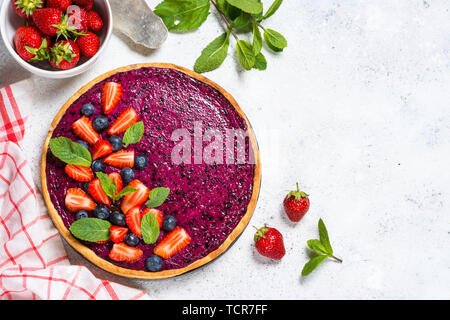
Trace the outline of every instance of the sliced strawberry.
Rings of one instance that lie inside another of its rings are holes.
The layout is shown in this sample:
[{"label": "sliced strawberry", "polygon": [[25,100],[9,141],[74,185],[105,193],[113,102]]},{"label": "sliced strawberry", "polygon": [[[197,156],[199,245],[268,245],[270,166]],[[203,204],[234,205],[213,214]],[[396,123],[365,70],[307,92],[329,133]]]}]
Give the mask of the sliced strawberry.
[{"label": "sliced strawberry", "polygon": [[65,200],[65,204],[68,210],[72,212],[76,212],[82,210],[92,211],[95,207],[95,202],[82,190],[78,188],[69,188],[66,192]]},{"label": "sliced strawberry", "polygon": [[106,157],[103,161],[107,164],[114,167],[121,169],[125,168],[126,167],[133,168],[135,155],[134,154],[134,150],[121,150],[119,151],[111,154]]},{"label": "sliced strawberry", "polygon": [[90,167],[86,167],[77,165],[67,164],[65,167],[65,171],[68,176],[78,181],[84,182],[88,182],[92,180],[94,176],[94,175]]},{"label": "sliced strawberry", "polygon": [[122,243],[125,237],[128,232],[128,229],[124,227],[112,226],[110,228],[110,239],[115,243]]},{"label": "sliced strawberry", "polygon": [[135,110],[131,107],[130,107],[126,109],[121,113],[119,115],[114,121],[110,127],[107,131],[109,135],[116,135],[126,131],[130,126],[137,122],[138,118],[138,116]]},{"label": "sliced strawberry", "polygon": [[95,179],[89,183],[88,191],[89,193],[94,199],[96,201],[99,203],[106,204],[104,205],[110,206],[111,202],[109,198],[106,194],[102,188],[100,181],[97,177],[96,179]]},{"label": "sliced strawberry", "polygon": [[116,195],[122,190],[123,186],[123,182],[120,174],[116,172],[113,172],[109,174],[108,175],[111,180],[111,181],[116,183],[116,186],[117,190]]},{"label": "sliced strawberry", "polygon": [[140,206],[145,202],[147,201],[149,196],[150,190],[140,181],[136,179],[132,181],[131,181],[128,185],[136,189],[138,191],[123,196],[121,203],[121,209],[123,213],[127,214],[128,210],[135,206]]},{"label": "sliced strawberry", "polygon": [[72,127],[76,135],[78,136],[86,142],[91,145],[94,145],[100,138],[100,136],[93,128],[91,120],[87,117],[86,116],[82,116],[81,118],[76,121],[72,124]]},{"label": "sliced strawberry", "polygon": [[140,237],[142,236],[141,229],[141,217],[140,206],[136,206],[129,209],[130,210],[126,213],[126,217],[125,219],[126,223],[129,228],[136,236]]},{"label": "sliced strawberry", "polygon": [[120,83],[112,82],[108,82],[104,85],[101,96],[101,100],[103,108],[104,114],[108,114],[112,112],[119,102],[122,96],[123,92],[122,86]]},{"label": "sliced strawberry", "polygon": [[171,257],[178,252],[187,246],[191,241],[190,237],[185,230],[181,227],[177,227],[165,236],[162,240],[154,249],[154,254],[166,259]]},{"label": "sliced strawberry", "polygon": [[94,145],[92,152],[92,159],[94,160],[105,157],[106,156],[113,152],[113,148],[110,143],[106,140],[98,140]]},{"label": "sliced strawberry", "polygon": [[146,214],[150,212],[151,213],[153,214],[158,222],[159,226],[159,228],[162,228],[163,219],[163,215],[162,211],[159,210],[154,208],[147,208],[142,211],[141,218]]},{"label": "sliced strawberry", "polygon": [[109,254],[109,258],[115,261],[122,262],[133,262],[139,259],[140,259],[143,254],[143,251],[137,248],[128,246],[126,244],[122,243],[115,243],[112,248]]}]

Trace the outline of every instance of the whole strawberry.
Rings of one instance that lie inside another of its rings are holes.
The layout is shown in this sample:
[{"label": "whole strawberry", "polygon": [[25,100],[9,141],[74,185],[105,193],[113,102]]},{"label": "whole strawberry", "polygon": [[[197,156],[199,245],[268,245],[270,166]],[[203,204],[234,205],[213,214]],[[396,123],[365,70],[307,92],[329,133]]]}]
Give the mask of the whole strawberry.
[{"label": "whole strawberry", "polygon": [[72,4],[72,0],[47,0],[46,5],[47,8],[55,8],[59,9],[63,12],[66,12],[67,8]]},{"label": "whole strawberry", "polygon": [[255,227],[257,231],[254,236],[255,246],[257,250],[260,254],[264,256],[272,259],[279,260],[285,255],[285,249],[282,235],[277,229],[265,226],[259,229]]},{"label": "whole strawberry", "polygon": [[91,10],[93,6],[94,0],[73,0],[74,4],[78,5],[82,7],[87,10]]},{"label": "whole strawberry", "polygon": [[38,30],[35,27],[23,26],[16,30],[14,38],[14,42],[16,51],[20,57],[24,60],[29,62],[45,60],[49,58],[49,44],[46,39],[42,37]]},{"label": "whole strawberry", "polygon": [[299,190],[298,182],[296,191],[290,191],[288,195],[285,198],[283,203],[285,211],[291,221],[296,222],[300,221],[309,209],[310,203],[308,196],[305,192]]},{"label": "whole strawberry", "polygon": [[85,57],[90,57],[94,56],[97,52],[99,48],[100,44],[98,37],[93,33],[91,32],[86,32],[86,35],[82,36],[79,36],[76,41],[76,42],[80,49],[82,55],[87,56]]},{"label": "whole strawberry", "polygon": [[63,40],[55,43],[50,52],[50,63],[54,68],[64,70],[70,69],[77,65],[80,58],[80,50],[77,44],[72,40]]},{"label": "whole strawberry", "polygon": [[88,20],[88,14],[86,10],[82,8],[75,6],[71,6],[67,11],[67,23],[69,28],[73,29],[77,32],[82,33],[88,30],[89,21]]},{"label": "whole strawberry", "polygon": [[103,27],[104,24],[102,19],[99,14],[95,11],[93,10],[91,10],[87,12],[88,26],[89,30],[96,32],[100,31]]},{"label": "whole strawberry", "polygon": [[46,35],[53,36],[57,36],[57,38],[62,35],[67,40],[71,34],[77,36],[84,34],[80,32],[79,33],[76,27],[68,25],[68,16],[64,14],[60,9],[56,8],[44,8],[35,10],[32,17],[35,25],[40,31]]},{"label": "whole strawberry", "polygon": [[31,17],[33,13],[36,9],[44,7],[43,6],[43,1],[41,0],[10,0],[16,14],[23,18]]}]

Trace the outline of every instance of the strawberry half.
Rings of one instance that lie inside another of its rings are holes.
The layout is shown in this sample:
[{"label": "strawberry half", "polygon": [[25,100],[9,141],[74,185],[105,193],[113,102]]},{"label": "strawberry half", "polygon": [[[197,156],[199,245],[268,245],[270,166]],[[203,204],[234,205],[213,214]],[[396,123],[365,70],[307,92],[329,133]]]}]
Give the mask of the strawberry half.
[{"label": "strawberry half", "polygon": [[103,108],[104,114],[108,114],[112,112],[119,102],[122,96],[123,92],[122,86],[120,83],[112,82],[107,82],[104,86],[101,95],[101,100]]},{"label": "strawberry half", "polygon": [[134,150],[127,151],[125,150],[120,150],[119,152],[113,153],[106,157],[103,161],[107,164],[114,167],[121,169],[125,168],[126,167],[133,168],[134,164]]},{"label": "strawberry half", "polygon": [[151,213],[153,214],[158,222],[159,226],[159,228],[162,228],[163,220],[163,215],[162,211],[159,210],[154,208],[147,208],[142,211],[141,218],[146,214],[150,212]]},{"label": "strawberry half", "polygon": [[65,201],[65,205],[70,212],[76,212],[82,210],[92,211],[95,207],[95,202],[82,190],[78,188],[69,188],[66,192]]},{"label": "strawberry half", "polygon": [[95,144],[99,139],[100,141],[100,136],[94,129],[91,121],[88,117],[84,116],[82,116],[82,117],[73,123],[72,126],[74,133],[86,142],[91,145],[95,145]]},{"label": "strawberry half", "polygon": [[136,236],[141,237],[142,237],[141,228],[141,217],[140,206],[136,206],[129,209],[130,210],[126,213],[126,217],[125,219],[126,223],[129,228]]},{"label": "strawberry half", "polygon": [[140,259],[143,254],[143,251],[137,248],[128,246],[126,244],[122,243],[115,243],[112,248],[109,254],[109,258],[115,261],[120,262],[133,262],[139,259]]},{"label": "strawberry half", "polygon": [[94,175],[90,167],[81,166],[77,165],[67,164],[65,167],[65,171],[68,176],[78,181],[84,182],[88,182],[92,180],[94,176]]},{"label": "strawberry half", "polygon": [[108,174],[108,178],[109,177],[111,181],[116,183],[116,186],[117,190],[116,195],[122,190],[123,186],[123,182],[120,174],[116,172],[111,172],[113,173]]},{"label": "strawberry half", "polygon": [[98,202],[106,205],[109,206],[111,205],[111,202],[109,198],[104,191],[98,178],[89,183],[88,191],[90,195],[94,198],[94,200]]},{"label": "strawberry half", "polygon": [[113,148],[110,143],[106,140],[98,140],[94,145],[92,152],[92,159],[94,160],[105,157],[113,152]]},{"label": "strawberry half", "polygon": [[128,184],[128,185],[136,189],[138,191],[123,196],[121,203],[121,209],[123,213],[127,214],[130,209],[135,206],[140,206],[147,201],[149,196],[150,190],[140,181],[136,179],[132,181]]},{"label": "strawberry half", "polygon": [[126,109],[121,113],[119,115],[114,121],[110,127],[107,131],[109,135],[116,135],[126,131],[132,125],[137,122],[138,118],[138,116],[135,110],[131,107],[130,107]]},{"label": "strawberry half", "polygon": [[191,241],[190,237],[185,230],[181,227],[177,227],[165,236],[162,240],[154,249],[154,254],[155,254],[165,259],[169,258],[187,246]]},{"label": "strawberry half", "polygon": [[125,237],[128,232],[128,229],[124,227],[112,226],[110,228],[110,239],[115,243],[122,243]]}]

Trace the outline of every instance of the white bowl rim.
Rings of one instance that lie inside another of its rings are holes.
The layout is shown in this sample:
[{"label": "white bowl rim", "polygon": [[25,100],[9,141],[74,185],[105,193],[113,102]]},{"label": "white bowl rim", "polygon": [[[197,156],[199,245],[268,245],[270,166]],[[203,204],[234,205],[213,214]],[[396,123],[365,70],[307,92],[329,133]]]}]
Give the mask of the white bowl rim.
[{"label": "white bowl rim", "polygon": [[2,6],[0,10],[0,32],[2,36],[3,41],[6,47],[9,52],[21,66],[30,71],[35,69],[35,73],[41,76],[46,77],[52,77],[57,76],[58,78],[62,78],[69,77],[77,75],[82,72],[86,71],[89,66],[100,56],[110,39],[112,32],[113,28],[113,24],[112,11],[108,0],[104,0],[107,9],[108,17],[108,25],[104,40],[96,54],[83,64],[67,70],[47,70],[39,68],[23,60],[12,47],[6,34],[6,16],[7,6],[10,5],[10,0],[4,0]]}]

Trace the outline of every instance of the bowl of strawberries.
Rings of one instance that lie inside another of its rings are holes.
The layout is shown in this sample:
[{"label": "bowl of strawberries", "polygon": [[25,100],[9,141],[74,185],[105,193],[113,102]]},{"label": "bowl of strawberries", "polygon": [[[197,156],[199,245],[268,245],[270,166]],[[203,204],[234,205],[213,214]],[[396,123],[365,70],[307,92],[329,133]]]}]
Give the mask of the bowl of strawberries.
[{"label": "bowl of strawberries", "polygon": [[3,40],[9,52],[22,67],[37,75],[48,78],[68,78],[79,74],[89,69],[103,52],[108,42],[112,32],[112,14],[108,0],[4,0],[2,6],[0,14],[0,29]]}]

